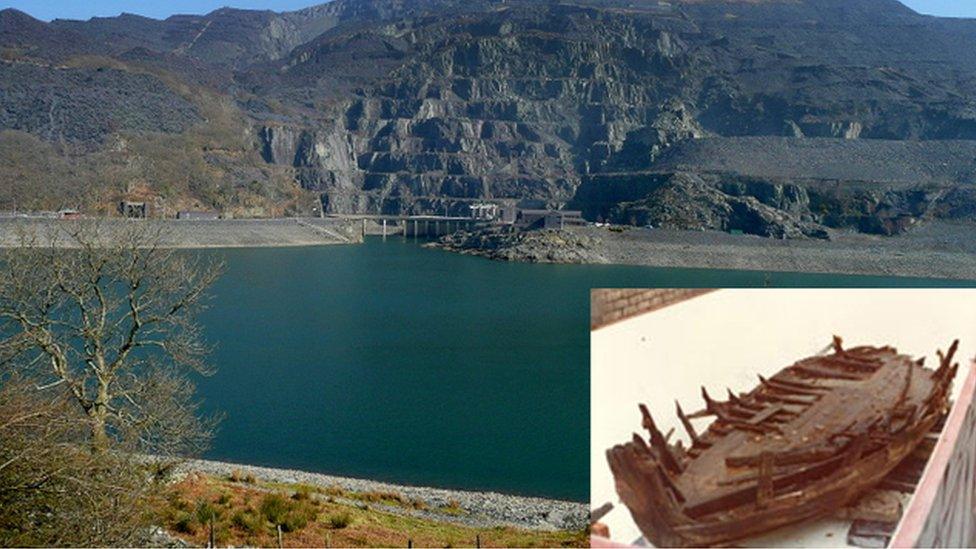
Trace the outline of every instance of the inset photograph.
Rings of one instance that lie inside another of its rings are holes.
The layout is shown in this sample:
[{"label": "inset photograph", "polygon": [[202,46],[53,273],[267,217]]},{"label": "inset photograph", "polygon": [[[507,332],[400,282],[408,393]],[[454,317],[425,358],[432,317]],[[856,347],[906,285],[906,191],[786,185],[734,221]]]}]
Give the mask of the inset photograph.
[{"label": "inset photograph", "polygon": [[594,547],[643,547],[962,547],[976,543],[973,517],[976,452],[976,416],[973,412],[976,290],[795,290],[597,289],[591,295],[591,542]]}]

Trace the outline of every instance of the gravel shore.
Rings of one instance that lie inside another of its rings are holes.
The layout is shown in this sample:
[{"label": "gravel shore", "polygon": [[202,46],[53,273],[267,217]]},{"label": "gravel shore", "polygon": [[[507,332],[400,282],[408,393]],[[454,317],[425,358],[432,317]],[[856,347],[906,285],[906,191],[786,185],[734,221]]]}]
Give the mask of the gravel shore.
[{"label": "gravel shore", "polygon": [[560,231],[488,231],[450,235],[428,246],[497,260],[535,262],[615,264],[661,267],[915,277],[939,279],[976,280],[976,224],[930,222],[905,235],[889,237],[850,233],[833,233],[830,240],[810,239],[778,239],[713,231],[679,231],[630,227],[610,229],[596,226],[576,227]]},{"label": "gravel shore", "polygon": [[[338,219],[300,218],[277,219],[199,220],[146,220],[100,219],[94,222],[98,223],[100,231],[109,239],[136,224],[159,228],[163,247],[192,249],[207,248],[314,246],[336,244],[358,243],[362,241],[361,227],[353,221]],[[25,230],[39,238],[42,243],[59,243],[64,246],[69,246],[65,231],[78,224],[91,221],[77,221],[36,219],[4,218],[0,221],[0,247],[18,247],[21,242],[21,235]]]},{"label": "gravel shore", "polygon": [[483,527],[507,526],[535,530],[573,530],[586,528],[589,510],[587,504],[539,498],[508,495],[490,492],[478,492],[399,485],[375,481],[333,476],[324,474],[205,460],[190,460],[180,466],[182,471],[222,477],[227,477],[234,473],[245,476],[252,475],[257,479],[267,482],[291,484],[304,484],[323,488],[340,487],[347,492],[394,492],[407,498],[422,500],[431,508],[456,506],[464,511],[462,516],[451,517],[441,515],[424,517],[463,523],[470,526]]},{"label": "gravel shore", "polygon": [[718,232],[702,232],[631,229],[617,234],[594,226],[578,229],[600,240],[599,250],[608,263],[652,266],[818,273],[895,276],[966,280],[976,280],[976,251],[973,247],[971,235],[976,231],[976,226],[932,226],[904,236],[886,237],[857,234],[836,234],[831,241],[809,240],[778,240],[746,235],[734,235]]}]

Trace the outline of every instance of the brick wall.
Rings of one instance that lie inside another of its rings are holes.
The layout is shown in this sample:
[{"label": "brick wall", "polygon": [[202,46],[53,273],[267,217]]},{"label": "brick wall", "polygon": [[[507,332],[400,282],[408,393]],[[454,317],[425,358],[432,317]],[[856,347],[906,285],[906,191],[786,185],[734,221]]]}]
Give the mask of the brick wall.
[{"label": "brick wall", "polygon": [[592,289],[591,294],[591,329],[596,329],[633,316],[651,311],[713,291],[709,289]]}]

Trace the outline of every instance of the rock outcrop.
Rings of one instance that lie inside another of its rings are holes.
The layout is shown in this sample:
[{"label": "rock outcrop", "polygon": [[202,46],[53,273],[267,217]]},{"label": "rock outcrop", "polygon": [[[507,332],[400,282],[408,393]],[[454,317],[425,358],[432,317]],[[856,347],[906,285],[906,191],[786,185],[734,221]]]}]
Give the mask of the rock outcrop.
[{"label": "rock outcrop", "polygon": [[612,211],[610,217],[613,222],[635,225],[646,225],[667,229],[740,231],[747,234],[780,238],[795,238],[804,237],[829,238],[825,228],[809,220],[809,199],[803,189],[793,186],[750,185],[746,183],[734,183],[723,186],[710,184],[694,174],[679,173],[672,176],[661,186],[639,201],[619,203]]},{"label": "rock outcrop", "polygon": [[549,229],[529,232],[521,232],[506,228],[488,228],[475,231],[462,231],[443,237],[429,246],[466,254],[482,256],[493,260],[538,263],[562,263],[567,264],[602,263],[607,261],[599,251],[599,242],[593,237],[571,231]]}]

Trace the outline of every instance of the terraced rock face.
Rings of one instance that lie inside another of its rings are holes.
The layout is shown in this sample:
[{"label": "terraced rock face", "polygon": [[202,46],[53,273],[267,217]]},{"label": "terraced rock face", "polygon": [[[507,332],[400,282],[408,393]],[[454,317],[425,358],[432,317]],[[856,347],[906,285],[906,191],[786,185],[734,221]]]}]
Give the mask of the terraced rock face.
[{"label": "terraced rock face", "polygon": [[[44,24],[8,10],[0,14],[0,41],[10,62],[63,62],[98,50],[126,63],[124,70],[160,75],[175,96],[182,85],[233,100],[250,146],[242,172],[274,174],[280,190],[282,180],[319,197],[328,212],[465,212],[468,201],[486,198],[534,199],[556,207],[569,203],[596,217],[688,227],[724,228],[777,236],[822,235],[824,227],[846,227],[883,233],[899,232],[928,216],[970,217],[969,188],[976,174],[976,57],[976,22],[919,16],[894,0],[696,1],[553,0],[340,0],[295,12],[279,13],[224,9],[205,16],[176,16],[160,22],[135,16]],[[135,131],[185,133],[187,125],[208,126],[211,117],[199,117],[155,96],[158,126],[143,125],[139,109],[122,104]],[[38,106],[0,95],[0,126],[51,138]],[[43,77],[24,74],[21,86],[46,86]],[[75,133],[93,141],[107,143],[104,130]],[[84,118],[64,126],[89,126]],[[132,85],[113,77],[117,89]]]},{"label": "terraced rock face", "polygon": [[[547,6],[521,5],[449,18],[417,18],[358,34],[352,42],[346,34],[328,35],[296,51],[282,66],[275,84],[257,89],[290,100],[296,95],[329,94],[335,79],[384,76],[372,86],[342,94],[330,135],[341,133],[348,137],[341,169],[319,162],[314,180],[308,177],[308,154],[299,154],[304,180],[334,198],[333,188],[360,188],[372,198],[369,202],[386,211],[408,210],[419,197],[442,196],[462,200],[487,197],[533,198],[558,206],[572,197],[582,175],[615,164],[633,164],[614,155],[647,162],[674,140],[705,135],[679,99],[672,100],[682,73],[668,58],[677,48],[664,27],[685,24],[671,14],[664,17],[554,4]],[[351,205],[330,199],[329,206],[347,210]],[[306,140],[307,144],[321,143],[333,137]],[[367,65],[378,74],[364,74],[361,65]]]}]

